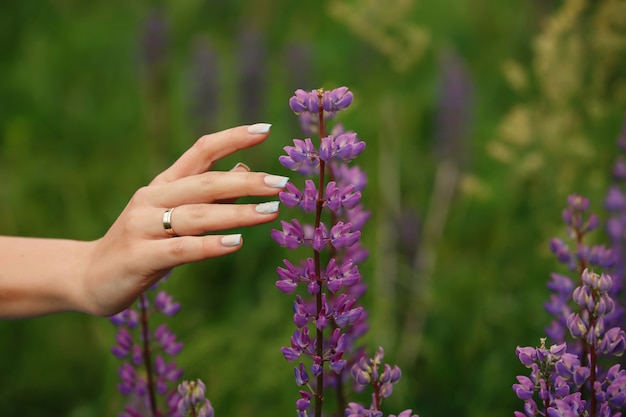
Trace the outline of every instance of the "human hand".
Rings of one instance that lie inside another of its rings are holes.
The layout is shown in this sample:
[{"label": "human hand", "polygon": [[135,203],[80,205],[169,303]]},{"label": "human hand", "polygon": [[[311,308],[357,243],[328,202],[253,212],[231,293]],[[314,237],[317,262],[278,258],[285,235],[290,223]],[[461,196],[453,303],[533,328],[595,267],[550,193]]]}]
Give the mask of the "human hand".
[{"label": "human hand", "polygon": [[[127,307],[144,291],[176,266],[234,252],[242,246],[241,234],[225,235],[213,233],[237,227],[258,225],[274,220],[278,215],[278,201],[258,204],[231,204],[240,196],[276,196],[284,187],[289,178],[258,172],[249,172],[244,165],[239,165],[229,172],[208,171],[216,161],[234,152],[263,142],[269,134],[269,124],[257,124],[249,126],[241,126],[202,137],[169,168],[160,174],[148,185],[138,190],[115,222],[103,237],[93,242],[82,292],[83,305],[79,309],[96,315],[112,315]],[[174,207],[169,220],[163,213]]]}]

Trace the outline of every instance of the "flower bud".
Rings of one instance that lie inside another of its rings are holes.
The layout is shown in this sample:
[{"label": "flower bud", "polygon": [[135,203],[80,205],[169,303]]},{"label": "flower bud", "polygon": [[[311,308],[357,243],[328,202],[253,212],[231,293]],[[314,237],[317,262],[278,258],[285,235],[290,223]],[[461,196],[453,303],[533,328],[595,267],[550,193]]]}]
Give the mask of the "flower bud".
[{"label": "flower bud", "polygon": [[612,313],[614,309],[615,304],[612,298],[608,294],[604,293],[599,297],[596,307],[595,313],[599,316],[606,316]]},{"label": "flower bud", "polygon": [[307,410],[310,406],[310,402],[311,394],[306,391],[301,390],[300,392],[301,398],[296,401],[296,406],[297,410],[302,411]]},{"label": "flower bud", "polygon": [[578,338],[582,338],[587,334],[588,330],[587,326],[581,318],[577,313],[572,313],[567,319],[567,326],[571,333],[573,337]]},{"label": "flower bud", "polygon": [[309,380],[308,374],[304,365],[301,361],[298,367],[294,368],[294,373],[296,381],[296,384],[299,386],[306,384]]},{"label": "flower bud", "polygon": [[596,214],[593,213],[589,215],[589,216],[586,223],[583,228],[583,231],[587,233],[592,231],[596,229],[599,225],[599,220]]},{"label": "flower bud", "polygon": [[613,286],[613,281],[611,276],[607,274],[602,273],[598,279],[597,286],[598,291],[604,293],[610,291]]},{"label": "flower bud", "polygon": [[618,327],[614,327],[606,331],[599,345],[598,349],[603,353],[609,355],[617,356],[621,356],[626,349],[626,337],[623,330]]},{"label": "flower bud", "polygon": [[589,207],[589,201],[587,198],[580,195],[573,194],[569,196],[568,195],[567,203],[569,207],[577,211],[587,211]]},{"label": "flower bud", "polygon": [[583,286],[576,287],[572,295],[573,300],[580,306],[590,311],[594,311],[595,307],[595,302],[592,295],[591,290],[587,285],[581,285]]}]

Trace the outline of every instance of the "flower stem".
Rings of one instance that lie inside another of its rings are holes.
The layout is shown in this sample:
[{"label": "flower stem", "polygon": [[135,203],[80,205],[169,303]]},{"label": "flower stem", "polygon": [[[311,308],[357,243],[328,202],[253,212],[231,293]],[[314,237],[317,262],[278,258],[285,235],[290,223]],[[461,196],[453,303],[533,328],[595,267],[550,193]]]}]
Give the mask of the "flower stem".
[{"label": "flower stem", "polygon": [[147,388],[152,416],[158,417],[158,412],[156,404],[156,399],[154,385],[154,381],[152,373],[152,365],[150,352],[149,339],[148,314],[146,307],[148,301],[145,293],[142,293],[140,297],[141,323],[143,349],[142,351],[144,363],[146,368],[147,380]]},{"label": "flower stem", "polygon": [[[320,225],[323,206],[323,195],[325,176],[325,161],[320,159],[318,194],[316,204],[315,228],[317,229]],[[322,370],[316,378],[315,411],[315,417],[322,417],[322,411],[324,383],[323,360],[321,364]],[[318,291],[316,295],[316,304],[317,314],[321,313],[322,305],[322,288],[323,282],[321,274],[321,266],[320,253],[314,250],[314,256],[315,270],[318,286]],[[321,88],[318,92],[319,105],[318,112],[320,143],[322,138],[326,136],[324,124],[322,98],[322,92]],[[317,328],[316,333],[316,354],[319,358],[323,358],[323,333],[322,329]]]}]

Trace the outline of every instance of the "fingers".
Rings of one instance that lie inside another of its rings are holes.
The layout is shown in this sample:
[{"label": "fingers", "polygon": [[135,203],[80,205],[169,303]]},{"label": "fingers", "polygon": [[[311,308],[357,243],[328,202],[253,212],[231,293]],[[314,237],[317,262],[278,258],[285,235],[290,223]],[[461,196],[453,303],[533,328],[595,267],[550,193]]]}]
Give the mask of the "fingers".
[{"label": "fingers", "polygon": [[[251,170],[249,166],[241,162],[238,162],[231,170],[231,172],[250,172]],[[236,198],[230,198],[228,199],[218,200],[218,202],[223,203],[233,203],[238,199]]]},{"label": "fingers", "polygon": [[202,236],[198,237],[186,236],[154,242],[153,253],[157,254],[154,267],[164,269],[210,258],[225,255],[237,251],[242,245],[243,241],[240,234],[230,234],[232,235],[210,236]]},{"label": "fingers", "polygon": [[[279,201],[271,201],[257,204],[196,204],[184,205],[177,207],[170,213],[169,222],[173,234],[179,236],[195,236],[234,228],[251,226],[266,223],[276,219],[279,212]],[[141,221],[135,225],[139,230],[148,231],[149,237],[154,238],[162,238],[171,237],[160,221],[163,215],[163,210],[157,209],[152,209],[141,216]]]},{"label": "fingers", "polygon": [[159,175],[153,180],[152,184],[166,183],[189,176],[199,174],[208,171],[216,161],[241,149],[247,148],[258,144],[265,140],[269,133],[270,125],[265,123],[260,123],[248,126],[242,126],[203,136],[170,167]]},{"label": "fingers", "polygon": [[225,201],[232,201],[237,198],[245,196],[274,196],[281,192],[288,181],[288,177],[279,176],[255,172],[227,172],[212,171],[184,178],[168,183],[159,184],[144,188],[142,197],[155,207],[164,208],[175,207],[186,204],[209,203]]}]

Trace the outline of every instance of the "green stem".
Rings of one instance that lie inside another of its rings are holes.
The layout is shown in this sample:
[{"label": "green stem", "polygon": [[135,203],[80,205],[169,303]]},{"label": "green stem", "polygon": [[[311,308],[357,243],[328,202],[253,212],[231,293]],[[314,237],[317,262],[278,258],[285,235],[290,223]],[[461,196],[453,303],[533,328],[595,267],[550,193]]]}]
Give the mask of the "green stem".
[{"label": "green stem", "polygon": [[[315,229],[319,228],[321,221],[321,217],[323,206],[323,197],[325,178],[325,162],[320,159],[318,193],[316,204]],[[321,274],[321,266],[320,253],[314,250],[314,256],[315,270],[318,286],[318,291],[316,295],[316,302],[317,314],[321,313],[322,305],[322,294],[323,282]],[[321,364],[322,370],[316,379],[315,410],[315,417],[322,417],[322,411],[324,383],[323,367],[324,363],[323,360]],[[325,131],[323,115],[322,96],[321,88],[318,92],[319,103],[318,112],[320,143],[322,138],[326,136]],[[323,355],[323,331],[316,327],[316,355],[321,358]]]},{"label": "green stem", "polygon": [[152,373],[152,365],[150,352],[149,339],[148,314],[146,309],[147,301],[145,294],[143,292],[140,297],[141,321],[141,326],[143,347],[142,351],[144,363],[146,368],[147,380],[147,388],[151,412],[153,417],[158,417],[154,384],[154,379]]}]

